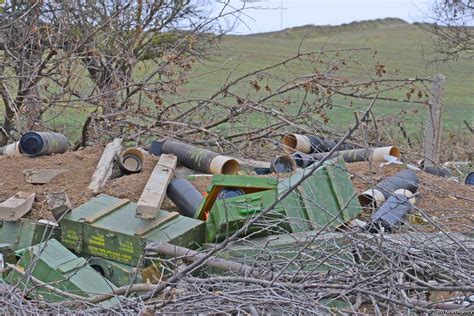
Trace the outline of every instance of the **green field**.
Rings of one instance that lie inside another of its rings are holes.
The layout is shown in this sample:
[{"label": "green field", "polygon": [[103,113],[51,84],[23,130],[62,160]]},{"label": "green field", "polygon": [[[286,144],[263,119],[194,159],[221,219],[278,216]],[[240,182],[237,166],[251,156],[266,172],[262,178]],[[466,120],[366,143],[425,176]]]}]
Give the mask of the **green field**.
[{"label": "green field", "polygon": [[[445,74],[447,80],[444,113],[444,126],[450,129],[464,126],[463,119],[474,124],[474,60],[460,60],[446,65],[432,64],[428,62],[432,56],[427,48],[429,44],[429,36],[419,26],[409,24],[397,19],[384,19],[386,20],[368,21],[333,27],[305,26],[276,32],[242,36],[227,36],[222,39],[221,51],[211,56],[195,69],[195,74],[213,71],[190,81],[187,90],[189,94],[203,97],[209,95],[224,83],[228,75],[232,78],[278,62],[297,53],[298,49],[303,52],[333,49],[368,47],[373,48],[369,52],[360,54],[358,57],[362,64],[372,65],[377,61],[385,65],[388,77],[423,78],[439,73]],[[413,103],[378,102],[374,112],[380,116],[398,114],[402,109],[411,110],[421,107]],[[353,116],[351,112],[343,109],[332,109],[333,125],[346,124]],[[419,128],[419,123],[426,121],[423,109],[415,115],[409,115],[407,119],[410,130]],[[403,98],[405,92],[401,91],[396,97]],[[367,102],[360,102],[361,109]],[[378,53],[373,56],[374,49]],[[303,73],[309,70],[299,70]]]}]

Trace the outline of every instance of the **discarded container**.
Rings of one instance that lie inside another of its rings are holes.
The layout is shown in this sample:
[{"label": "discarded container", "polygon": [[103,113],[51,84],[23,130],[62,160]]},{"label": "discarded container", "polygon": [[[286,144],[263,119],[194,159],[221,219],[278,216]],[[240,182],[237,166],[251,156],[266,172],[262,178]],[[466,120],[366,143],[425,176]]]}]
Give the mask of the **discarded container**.
[{"label": "discarded container", "polygon": [[178,159],[178,163],[184,166],[194,170],[206,173],[219,174],[225,174],[236,175],[240,170],[240,166],[237,160],[233,159],[233,158],[221,155],[206,149],[196,147],[191,145],[176,141],[166,140],[162,146],[162,153],[175,155]]},{"label": "discarded container", "polygon": [[418,189],[419,181],[418,177],[414,171],[410,170],[402,170],[394,175],[385,179],[376,185],[376,186],[365,191],[359,196],[359,203],[364,207],[372,206],[370,207],[378,207],[390,196],[398,189],[404,189],[408,190],[414,194]]},{"label": "discarded container", "polygon": [[143,252],[144,246],[147,241],[162,241],[188,248],[195,248],[202,244],[204,236],[204,222],[180,215],[176,212],[159,211],[154,220],[148,220],[135,217],[135,213],[137,205],[127,200],[101,194],[63,216],[60,222],[61,230],[61,241],[67,248],[72,249],[77,253],[83,253],[92,256],[98,256],[130,265],[136,265]]},{"label": "discarded container", "polygon": [[287,155],[281,155],[271,162],[270,170],[271,172],[280,173],[290,173],[296,171],[297,167],[297,165],[295,161],[291,156]]},{"label": "discarded container", "polygon": [[13,250],[21,249],[27,247],[34,245],[52,238],[60,239],[60,231],[58,227],[49,225],[26,219],[22,219],[15,222],[3,222],[0,232],[0,241],[3,243],[9,244]]},{"label": "discarded container", "polygon": [[367,230],[372,233],[378,233],[383,229],[390,233],[392,229],[402,222],[404,217],[411,211],[416,200],[412,192],[404,189],[397,189],[386,201],[372,216],[366,227]]},{"label": "discarded container", "polygon": [[194,217],[199,207],[203,200],[203,196],[190,182],[183,178],[174,178],[169,184],[167,188],[167,195],[170,199],[178,208],[183,216],[190,217]]},{"label": "discarded container", "polygon": [[22,136],[20,140],[20,151],[24,154],[31,156],[38,156],[51,154],[56,153],[64,153],[68,148],[68,141],[66,137],[60,133],[46,132],[28,132]]},{"label": "discarded container", "polygon": [[474,185],[474,172],[470,172],[472,173],[469,173],[465,180],[465,184],[468,185]]},{"label": "discarded container", "polygon": [[[283,137],[282,143],[284,151],[288,153],[301,152],[306,154],[327,152],[336,146],[337,142],[329,139],[322,138],[318,136],[312,135],[288,134]],[[354,146],[347,144],[342,144],[341,149],[354,149]]]},{"label": "discarded container", "polygon": [[[29,270],[32,277],[61,291],[87,298],[100,294],[107,294],[113,292],[117,287],[103,277],[88,265],[86,259],[78,257],[65,248],[61,243],[54,239],[52,239],[47,242],[43,243],[18,251],[21,257],[17,264],[15,269],[7,276],[6,281],[11,284],[17,284],[21,288],[29,288],[28,294],[48,302],[57,302],[70,299],[70,298],[43,286],[37,286],[34,281],[29,278],[22,277],[21,271]],[[99,304],[103,306],[110,306],[118,302],[115,298]]]},{"label": "discarded container", "polygon": [[121,171],[125,174],[131,174],[140,172],[143,166],[145,160],[145,156],[141,150],[137,148],[128,148],[121,153],[118,158],[117,162]]},{"label": "discarded container", "polygon": [[[399,150],[394,146],[388,146],[386,147],[372,148],[368,148],[348,150],[344,150],[338,151],[332,154],[329,158],[333,158],[341,156],[345,162],[354,162],[365,161],[369,160],[373,162],[384,162],[385,160],[384,156],[390,155],[401,159],[401,154]],[[317,153],[311,155],[313,159],[317,160],[321,160],[328,155],[325,153]]]},{"label": "discarded container", "polygon": [[17,142],[7,145],[4,146],[0,148],[0,155],[10,156],[15,155],[19,155],[21,154],[20,149],[20,143],[18,140]]},{"label": "discarded container", "polygon": [[[356,217],[362,211],[358,202],[354,197],[355,192],[348,174],[344,167],[344,163],[341,159],[327,162],[272,210],[262,217],[260,221],[248,229],[247,233],[274,234],[289,232],[309,231],[325,225],[335,228]],[[233,176],[217,175],[213,177],[207,196],[195,218],[206,220],[206,242],[213,242],[222,240],[244,225],[251,218],[273,203],[275,199],[303,176],[304,170],[297,172],[288,178],[281,179],[246,176]],[[246,194],[219,199],[221,192],[228,189],[240,190]],[[273,227],[270,229],[261,229],[266,227]]]}]

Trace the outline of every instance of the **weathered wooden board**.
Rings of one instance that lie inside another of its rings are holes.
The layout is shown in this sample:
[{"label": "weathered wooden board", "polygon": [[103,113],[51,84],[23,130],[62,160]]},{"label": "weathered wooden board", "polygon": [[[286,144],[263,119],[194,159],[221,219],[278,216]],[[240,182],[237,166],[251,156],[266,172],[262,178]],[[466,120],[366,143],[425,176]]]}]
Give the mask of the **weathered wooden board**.
[{"label": "weathered wooden board", "polygon": [[114,162],[117,156],[120,152],[122,148],[122,139],[116,138],[106,146],[102,155],[99,161],[88,188],[90,190],[96,195],[106,183],[110,177],[112,173]]},{"label": "weathered wooden board", "polygon": [[177,157],[173,155],[162,154],[156,165],[139,199],[136,210],[136,217],[147,219],[154,219],[159,211],[162,203],[166,195],[167,187],[169,183],[174,176],[174,171],[177,164]]}]

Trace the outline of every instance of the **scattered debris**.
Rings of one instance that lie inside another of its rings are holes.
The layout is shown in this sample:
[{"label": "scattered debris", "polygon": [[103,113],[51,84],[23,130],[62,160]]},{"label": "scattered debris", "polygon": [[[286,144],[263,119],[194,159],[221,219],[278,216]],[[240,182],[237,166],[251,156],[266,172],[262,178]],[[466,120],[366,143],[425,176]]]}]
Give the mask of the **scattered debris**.
[{"label": "scattered debris", "polygon": [[36,193],[24,192],[20,191],[16,193],[16,194],[0,204],[0,220],[5,221],[15,221],[23,217],[27,213],[31,210],[35,197]]},{"label": "scattered debris", "polygon": [[[8,158],[0,159],[0,167],[6,166],[6,173],[10,178],[24,170],[28,183],[14,179],[5,185],[28,188],[37,193],[38,201],[33,205],[34,195],[29,207],[48,211],[49,217],[43,211],[32,214],[32,218],[47,218],[36,221],[16,217],[12,222],[4,221],[0,231],[0,253],[9,272],[7,282],[17,282],[29,266],[33,255],[36,259],[35,273],[29,274],[30,283],[20,283],[20,288],[29,288],[29,298],[40,298],[47,302],[75,299],[86,302],[102,302],[103,306],[111,306],[117,302],[112,296],[127,293],[134,282],[139,291],[150,291],[168,277],[175,278],[177,271],[187,271],[188,266],[202,261],[203,267],[193,271],[193,277],[205,278],[207,274],[249,276],[264,280],[288,276],[292,280],[304,272],[333,273],[346,268],[347,262],[371,266],[380,254],[367,244],[372,240],[385,249],[391,248],[372,238],[385,238],[396,247],[403,247],[405,241],[399,240],[405,222],[416,225],[412,220],[403,221],[407,214],[420,217],[425,227],[431,227],[430,198],[438,197],[440,190],[453,186],[452,190],[441,197],[451,206],[462,205],[463,199],[457,193],[470,187],[422,172],[405,169],[408,165],[400,160],[400,152],[394,147],[339,151],[317,169],[283,200],[273,206],[274,201],[285,194],[290,187],[299,182],[312,168],[300,169],[315,162],[318,153],[309,155],[301,152],[279,156],[271,163],[246,159],[236,160],[210,151],[174,141],[161,142],[160,157],[146,156],[139,147],[122,150],[121,139],[115,139],[101,152],[99,148],[35,159],[35,166],[31,170],[31,158],[18,156],[16,164]],[[265,172],[267,176],[214,174],[194,175],[193,172],[236,173],[241,167],[244,173]],[[93,278],[90,287],[72,287],[72,283],[85,276]],[[237,233],[245,239],[236,239],[227,246],[212,254],[197,250],[220,248]],[[119,168],[126,177],[109,179],[114,168]],[[53,283],[41,271],[59,273]],[[320,151],[315,139],[309,137],[311,150]],[[319,146],[331,147],[332,142],[320,138]],[[419,204],[414,207],[414,196],[418,189]],[[92,191],[110,193],[93,197]],[[273,267],[285,264],[284,273]],[[410,254],[418,254],[410,242]],[[367,204],[377,209],[370,215]],[[334,304],[345,305],[343,300],[333,300]],[[50,183],[46,186],[33,186],[33,183]],[[432,193],[427,187],[434,184],[436,188]],[[193,169],[177,167],[178,162]],[[390,163],[376,164],[381,158]],[[385,237],[384,233],[391,233],[392,239]],[[164,154],[172,150],[178,155]],[[365,162],[346,163],[361,159]],[[19,258],[11,255],[15,249]],[[0,205],[12,203],[10,199]]]},{"label": "scattered debris", "polygon": [[65,191],[61,190],[62,191],[54,192],[46,194],[46,203],[47,207],[51,212],[56,221],[59,221],[63,216],[66,213],[72,208],[71,203]]},{"label": "scattered debris", "polygon": [[50,183],[53,178],[67,171],[68,170],[62,169],[26,169],[22,172],[26,177],[26,182],[33,184],[45,184]]}]

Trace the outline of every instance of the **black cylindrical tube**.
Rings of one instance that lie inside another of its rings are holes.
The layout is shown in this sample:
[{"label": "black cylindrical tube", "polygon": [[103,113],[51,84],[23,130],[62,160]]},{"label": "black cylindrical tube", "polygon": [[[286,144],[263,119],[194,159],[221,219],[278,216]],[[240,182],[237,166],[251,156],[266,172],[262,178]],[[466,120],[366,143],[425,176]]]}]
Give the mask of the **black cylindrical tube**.
[{"label": "black cylindrical tube", "polygon": [[167,140],[162,145],[161,152],[164,154],[172,154],[177,156],[179,164],[194,170],[206,173],[221,174],[237,174],[240,169],[240,165],[235,159],[218,154],[209,150],[197,147],[177,141]]},{"label": "black cylindrical tube", "polygon": [[177,207],[182,215],[189,217],[194,217],[203,199],[202,195],[190,182],[183,178],[174,178],[169,184],[167,190],[167,195],[170,199]]},{"label": "black cylindrical tube", "polygon": [[403,170],[390,177],[388,177],[379,183],[374,187],[369,189],[364,192],[359,196],[359,200],[362,206],[367,206],[371,205],[376,207],[382,203],[392,195],[396,190],[401,189],[409,190],[410,192],[415,193],[418,189],[419,179],[415,172],[407,169],[408,170]]},{"label": "black cylindrical tube", "polygon": [[31,156],[38,156],[51,154],[56,153],[64,153],[68,148],[68,141],[66,137],[60,133],[48,132],[28,132],[22,136],[20,140],[20,149],[21,153]]}]

